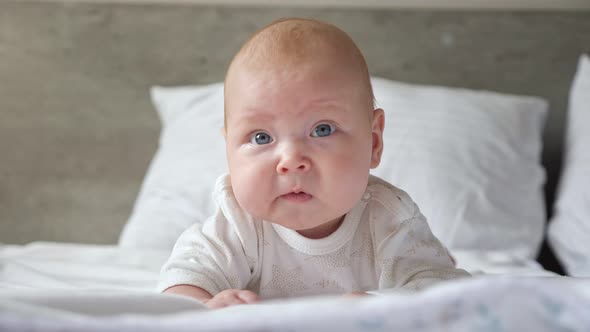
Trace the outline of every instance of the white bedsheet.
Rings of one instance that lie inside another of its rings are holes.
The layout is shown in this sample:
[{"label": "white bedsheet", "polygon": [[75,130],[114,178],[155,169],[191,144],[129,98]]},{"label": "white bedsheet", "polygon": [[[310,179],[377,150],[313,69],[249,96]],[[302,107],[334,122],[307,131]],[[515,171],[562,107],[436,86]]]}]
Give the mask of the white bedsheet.
[{"label": "white bedsheet", "polygon": [[168,257],[169,253],[155,250],[151,251],[122,248],[114,245],[94,245],[67,243],[35,242],[24,246],[7,245],[0,247],[0,288],[41,289],[71,289],[148,290],[154,288],[158,277],[158,270]]},{"label": "white bedsheet", "polygon": [[[119,247],[114,245],[94,245],[69,243],[35,242],[24,246],[12,245],[0,246],[0,289],[66,289],[151,290],[155,287],[160,268],[168,257],[168,252],[154,250],[150,251]],[[521,258],[505,252],[454,251],[453,255],[457,261],[458,266],[476,275],[487,274],[507,274],[525,276],[556,276],[552,272],[544,270],[537,262]]]},{"label": "white bedsheet", "polygon": [[34,243],[24,246],[3,246],[0,253],[0,331],[132,331],[195,331],[304,330],[381,331],[396,329],[407,331],[464,330],[514,331],[521,330],[549,331],[559,329],[590,330],[590,280],[560,277],[541,269],[538,264],[499,252],[453,252],[459,266],[475,274],[475,278],[445,283],[420,293],[411,295],[395,293],[359,299],[346,299],[339,297],[309,298],[234,307],[216,311],[208,310],[194,300],[179,296],[156,294],[154,290],[159,268],[167,258],[167,252],[124,249],[114,246],[101,246],[55,243]]}]

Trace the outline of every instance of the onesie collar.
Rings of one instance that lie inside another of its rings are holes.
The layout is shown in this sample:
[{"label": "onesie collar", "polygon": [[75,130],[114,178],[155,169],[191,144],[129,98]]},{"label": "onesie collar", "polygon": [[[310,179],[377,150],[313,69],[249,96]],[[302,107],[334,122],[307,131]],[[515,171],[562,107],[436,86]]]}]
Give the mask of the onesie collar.
[{"label": "onesie collar", "polygon": [[367,197],[366,193],[361,200],[345,215],[344,219],[338,229],[328,236],[320,239],[310,239],[303,236],[296,231],[271,222],[273,228],[282,240],[294,249],[308,255],[324,255],[338,250],[352,239],[360,222],[361,216],[367,204]]}]

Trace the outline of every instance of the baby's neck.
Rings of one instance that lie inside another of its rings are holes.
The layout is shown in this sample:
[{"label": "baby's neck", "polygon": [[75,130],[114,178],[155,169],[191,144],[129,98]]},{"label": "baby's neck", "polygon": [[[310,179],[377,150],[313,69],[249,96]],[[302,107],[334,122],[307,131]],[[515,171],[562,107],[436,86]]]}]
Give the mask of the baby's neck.
[{"label": "baby's neck", "polygon": [[344,220],[344,216],[336,219],[325,223],[313,228],[301,230],[296,231],[301,235],[310,239],[319,239],[327,237],[336,231],[340,226]]}]

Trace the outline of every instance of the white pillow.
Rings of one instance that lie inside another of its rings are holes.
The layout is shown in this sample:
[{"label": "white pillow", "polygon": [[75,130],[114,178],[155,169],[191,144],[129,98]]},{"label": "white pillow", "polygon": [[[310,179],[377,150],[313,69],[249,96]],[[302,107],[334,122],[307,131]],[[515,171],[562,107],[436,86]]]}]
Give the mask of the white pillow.
[{"label": "white pillow", "polygon": [[417,203],[429,222],[434,234],[451,249],[509,250],[520,257],[534,259],[541,244],[546,217],[543,190],[545,172],[540,164],[542,131],[547,111],[547,102],[539,98],[453,88],[411,85],[377,78],[372,82],[378,104],[386,111],[383,162],[373,173],[406,190]]},{"label": "white pillow", "polygon": [[[378,78],[372,80],[377,103],[386,112],[385,148],[381,164],[373,173],[409,192],[428,219],[434,233],[450,248],[511,250],[521,257],[534,258],[541,241],[545,219],[545,210],[542,192],[544,172],[540,164],[541,134],[548,104],[540,98],[507,95],[462,89],[411,85]],[[213,208],[210,196],[216,175],[226,170],[222,135],[218,132],[223,120],[222,89],[221,84],[203,87],[153,88],[152,94],[155,105],[163,120],[164,127],[159,150],[150,168],[132,216],[121,237],[120,245],[170,248],[181,231],[192,223],[203,221]]]},{"label": "white pillow", "polygon": [[583,54],[580,58],[577,70],[570,93],[565,141],[564,160],[553,216],[551,220],[548,233],[549,237],[549,242],[560,261],[569,275],[590,277],[590,57]]},{"label": "white pillow", "polygon": [[223,127],[223,83],[204,86],[166,87],[153,87],[150,91],[153,103],[162,123],[159,146],[147,172],[130,218],[124,228],[119,241],[120,246],[160,249],[171,249],[179,235],[194,222],[203,222],[214,212],[215,204],[211,195],[217,176],[227,170],[224,139],[221,131]]}]

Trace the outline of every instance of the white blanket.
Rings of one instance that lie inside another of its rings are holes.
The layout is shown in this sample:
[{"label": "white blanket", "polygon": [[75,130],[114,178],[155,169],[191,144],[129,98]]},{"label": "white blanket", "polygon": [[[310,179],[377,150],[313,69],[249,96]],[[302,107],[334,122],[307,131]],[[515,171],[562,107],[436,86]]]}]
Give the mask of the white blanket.
[{"label": "white blanket", "polygon": [[417,294],[393,294],[356,299],[336,297],[306,298],[233,307],[215,311],[204,308],[199,302],[180,296],[156,294],[153,289],[158,276],[158,269],[167,257],[167,253],[129,250],[116,247],[49,243],[36,243],[25,246],[4,246],[0,252],[0,331],[226,331],[297,330],[388,331],[392,330],[415,331],[437,331],[447,329],[455,331],[519,331],[590,330],[590,280],[551,276],[535,263],[500,253],[454,252],[460,266],[472,272],[502,273],[501,275],[477,274],[474,278],[444,283]]}]

